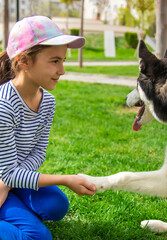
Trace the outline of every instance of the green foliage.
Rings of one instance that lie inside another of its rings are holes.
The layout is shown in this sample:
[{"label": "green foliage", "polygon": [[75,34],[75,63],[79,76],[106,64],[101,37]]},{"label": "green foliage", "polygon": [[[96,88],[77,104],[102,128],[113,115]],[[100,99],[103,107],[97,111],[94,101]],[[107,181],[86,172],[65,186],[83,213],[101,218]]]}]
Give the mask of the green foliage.
[{"label": "green foliage", "polygon": [[62,2],[66,4],[66,5],[70,5],[71,4],[75,1],[81,1],[79,0],[60,0],[60,2]]},{"label": "green foliage", "polygon": [[[138,14],[139,12],[139,16],[141,24],[140,23],[141,27],[141,29],[143,32],[145,28],[145,24],[147,25],[148,22],[146,22],[145,17],[146,13],[149,13],[154,11],[155,7],[155,1],[151,0],[126,0],[128,4],[129,8],[134,9],[135,9]],[[151,25],[153,23],[150,23],[150,27]]]},{"label": "green foliage", "polygon": [[69,9],[69,17],[80,18],[80,11],[76,10],[78,9],[73,8],[71,9]]},{"label": "green foliage", "polygon": [[154,11],[146,15],[146,22],[148,23],[146,29],[145,27],[146,34],[150,36],[151,37],[155,37],[156,31],[156,16]]},{"label": "green foliage", "polygon": [[137,11],[141,11],[143,13],[146,11],[152,11],[155,7],[155,1],[151,0],[126,0],[131,7],[131,8],[135,8]]},{"label": "green foliage", "polygon": [[130,32],[125,32],[125,36],[124,34],[125,38],[125,39],[129,47],[136,49],[136,48],[138,44],[138,38],[136,33]]},{"label": "green foliage", "polygon": [[79,2],[82,0],[61,0],[59,1],[65,4],[66,4],[66,11],[64,12],[61,11],[60,13],[61,17],[80,17],[80,13],[74,8],[73,3],[75,2]]},{"label": "green foliage", "polygon": [[[52,93],[55,96],[57,104],[56,111],[50,134],[50,139],[45,163],[41,167],[40,172],[51,174],[76,174],[80,172],[96,176],[108,175],[123,171],[145,171],[156,170],[161,167],[163,161],[166,142],[166,126],[157,122],[154,120],[150,123],[142,127],[139,132],[132,131],[132,126],[136,113],[132,109],[125,107],[125,97],[132,89],[127,87],[101,84],[93,84],[74,82],[60,81],[56,88]],[[166,234],[155,234],[146,229],[140,228],[140,221],[147,219],[158,219],[166,221],[167,212],[166,203],[166,199],[146,196],[145,195],[119,191],[107,191],[103,193],[98,193],[93,196],[79,196],[67,188],[60,186],[61,190],[66,194],[70,202],[70,208],[68,213],[64,219],[58,222],[52,221],[45,221],[53,236],[53,240],[158,240],[162,240],[166,239]]]},{"label": "green foliage", "polygon": [[116,18],[119,22],[119,25],[125,26],[134,27],[139,25],[138,21],[132,14],[129,8],[119,8],[118,11],[118,17]]},{"label": "green foliage", "polygon": [[74,35],[78,36],[79,34],[79,29],[71,29],[70,32],[71,35]]}]

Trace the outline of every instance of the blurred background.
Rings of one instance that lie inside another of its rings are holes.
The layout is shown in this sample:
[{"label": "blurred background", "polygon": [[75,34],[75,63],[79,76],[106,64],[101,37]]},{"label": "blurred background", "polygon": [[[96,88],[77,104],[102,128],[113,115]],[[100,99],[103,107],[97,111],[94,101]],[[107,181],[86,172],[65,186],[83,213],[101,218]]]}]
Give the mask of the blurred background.
[{"label": "blurred background", "polygon": [[[143,38],[152,51],[156,52],[157,55],[161,57],[167,47],[167,27],[166,29],[167,21],[166,13],[167,7],[167,0],[101,0],[0,0],[0,41],[2,49],[6,49],[8,34],[13,24],[18,20],[30,15],[44,15],[53,19],[63,31],[64,33],[78,35],[84,35],[87,41],[84,49],[85,60],[124,60],[137,60],[137,49],[139,40]],[[74,50],[68,52],[68,58],[72,61],[76,61],[79,57],[78,51]],[[82,52],[81,52],[80,60],[82,59]],[[124,49],[129,49],[128,53]]]}]

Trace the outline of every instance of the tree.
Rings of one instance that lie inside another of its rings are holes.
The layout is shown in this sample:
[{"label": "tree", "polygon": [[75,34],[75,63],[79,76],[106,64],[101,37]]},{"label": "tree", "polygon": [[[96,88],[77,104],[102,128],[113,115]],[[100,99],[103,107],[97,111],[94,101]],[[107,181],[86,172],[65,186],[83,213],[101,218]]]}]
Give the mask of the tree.
[{"label": "tree", "polygon": [[127,3],[130,7],[135,9],[135,10],[140,12],[141,14],[141,30],[144,31],[144,17],[146,12],[148,11],[152,11],[155,7],[155,2],[152,0],[127,0]]},{"label": "tree", "polygon": [[156,3],[157,6],[156,7],[157,10],[156,15],[157,19],[156,17],[156,53],[158,57],[162,58],[166,49],[167,49],[167,16],[166,12],[167,6],[167,1],[165,0],[157,0]]},{"label": "tree", "polygon": [[[83,30],[84,14],[84,0],[60,0],[60,2],[64,2],[66,4],[67,8],[67,18],[66,31],[68,31],[68,25],[69,9],[69,5],[73,3],[75,1],[79,1],[77,2],[81,1],[81,20],[80,33],[81,37],[83,34]],[[83,59],[82,48],[80,48],[79,51],[79,67],[82,68],[83,64]]]},{"label": "tree", "polygon": [[66,4],[67,12],[66,26],[66,32],[68,33],[69,30],[68,25],[69,11],[69,6],[73,4],[74,2],[75,1],[79,1],[81,0],[61,0],[59,1]]},{"label": "tree", "polygon": [[[81,22],[80,31],[80,35],[83,36],[83,29],[84,15],[84,0],[81,0],[81,4],[82,2],[81,7]],[[79,50],[79,67],[82,68],[83,66],[83,50],[81,47]]]},{"label": "tree", "polygon": [[19,0],[16,0],[16,20],[19,21],[20,17],[20,5],[19,2],[20,4]]},{"label": "tree", "polygon": [[3,19],[3,51],[7,46],[8,39],[9,29],[9,4],[8,0],[4,0],[4,4]]},{"label": "tree", "polygon": [[[150,12],[149,12],[146,17],[146,21],[145,28],[146,35],[150,36],[151,37],[155,37],[156,33],[156,12],[155,10]],[[147,27],[146,25],[147,23]]]},{"label": "tree", "polygon": [[134,27],[138,25],[138,21],[137,20],[132,14],[129,8],[127,7],[125,8],[119,8],[118,11],[116,20],[118,20],[119,24],[119,25],[124,26]]}]

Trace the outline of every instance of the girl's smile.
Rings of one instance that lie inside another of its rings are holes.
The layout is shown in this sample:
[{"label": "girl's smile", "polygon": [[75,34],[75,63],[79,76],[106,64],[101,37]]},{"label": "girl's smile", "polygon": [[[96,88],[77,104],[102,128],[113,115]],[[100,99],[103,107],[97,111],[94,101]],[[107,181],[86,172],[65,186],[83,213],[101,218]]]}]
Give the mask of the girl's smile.
[{"label": "girl's smile", "polygon": [[26,77],[30,85],[30,81],[32,85],[33,86],[40,87],[40,86],[47,90],[53,90],[59,79],[61,75],[63,75],[65,72],[64,68],[63,63],[66,57],[67,45],[62,45],[60,46],[52,46],[45,49],[39,53],[37,54],[35,62],[30,61],[27,72]]}]

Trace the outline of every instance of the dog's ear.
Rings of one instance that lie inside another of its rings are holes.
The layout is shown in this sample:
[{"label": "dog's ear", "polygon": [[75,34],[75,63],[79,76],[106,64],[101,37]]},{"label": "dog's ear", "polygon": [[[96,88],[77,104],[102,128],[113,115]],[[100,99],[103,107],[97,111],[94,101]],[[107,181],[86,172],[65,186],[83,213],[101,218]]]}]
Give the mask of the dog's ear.
[{"label": "dog's ear", "polygon": [[139,53],[138,51],[139,58],[143,58],[146,54],[148,51],[148,50],[143,40],[140,40],[139,45]]},{"label": "dog's ear", "polygon": [[150,52],[146,46],[146,45],[143,40],[140,40],[139,47],[139,53],[138,51],[139,58],[140,58],[146,61],[149,59],[149,60],[153,59],[151,60],[156,60],[157,59],[158,60],[155,55]]},{"label": "dog's ear", "polygon": [[140,61],[139,64],[140,62],[139,68],[142,73],[147,75],[148,74],[150,75],[152,71],[153,68],[158,64],[159,60],[156,56],[149,51],[145,44],[143,40],[140,40],[139,47],[139,51],[138,53]]}]

